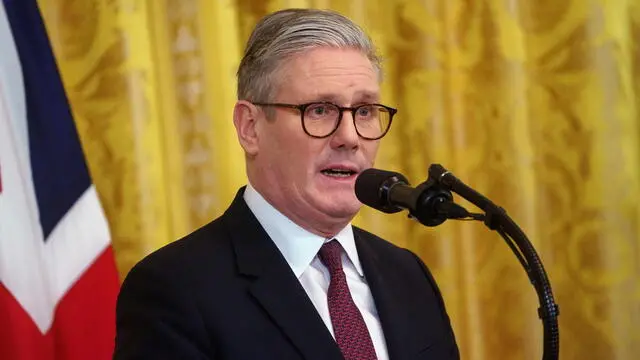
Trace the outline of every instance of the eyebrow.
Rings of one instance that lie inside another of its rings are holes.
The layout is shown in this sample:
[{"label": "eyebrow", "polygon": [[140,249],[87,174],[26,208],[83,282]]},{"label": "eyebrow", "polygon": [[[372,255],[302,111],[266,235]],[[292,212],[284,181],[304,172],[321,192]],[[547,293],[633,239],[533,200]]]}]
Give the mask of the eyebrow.
[{"label": "eyebrow", "polygon": [[[378,93],[367,91],[360,91],[355,94],[353,103],[362,103],[375,102],[379,101],[380,97]],[[328,102],[339,104],[342,102],[339,96],[335,94],[327,93],[325,94],[320,94],[312,99],[311,101]]]},{"label": "eyebrow", "polygon": [[372,92],[366,91],[362,92],[358,92],[354,98],[359,99],[360,99],[360,102],[375,102],[380,101],[380,95],[381,94]]}]

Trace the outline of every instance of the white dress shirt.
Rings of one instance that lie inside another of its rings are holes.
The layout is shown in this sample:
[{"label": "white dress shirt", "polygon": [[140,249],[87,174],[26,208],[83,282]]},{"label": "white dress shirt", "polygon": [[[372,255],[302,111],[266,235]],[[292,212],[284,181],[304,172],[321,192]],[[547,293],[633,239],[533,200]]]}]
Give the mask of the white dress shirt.
[{"label": "white dress shirt", "polygon": [[267,202],[249,183],[244,194],[244,199],[250,209],[282,254],[306,292],[331,334],[335,338],[328,307],[327,294],[330,278],[329,272],[316,255],[323,244],[335,238],[343,246],[342,262],[348,286],[352,297],[366,324],[379,360],[388,360],[388,354],[384,336],[371,292],[365,278],[358,256],[351,224],[349,224],[334,237],[329,239],[314,234],[297,225]]}]

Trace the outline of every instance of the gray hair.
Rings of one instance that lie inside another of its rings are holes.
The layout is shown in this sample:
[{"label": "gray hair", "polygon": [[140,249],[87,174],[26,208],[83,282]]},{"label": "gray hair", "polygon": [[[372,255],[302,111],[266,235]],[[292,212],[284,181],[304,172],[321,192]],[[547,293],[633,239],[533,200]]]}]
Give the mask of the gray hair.
[{"label": "gray hair", "polygon": [[287,9],[270,14],[259,21],[252,33],[245,48],[244,55],[237,72],[238,82],[237,89],[238,99],[260,102],[266,102],[271,101],[277,90],[278,83],[274,80],[283,62],[293,55],[319,47],[350,48],[361,51],[371,62],[380,80],[382,75],[381,61],[371,40],[361,28],[345,16],[330,10],[306,9]]}]

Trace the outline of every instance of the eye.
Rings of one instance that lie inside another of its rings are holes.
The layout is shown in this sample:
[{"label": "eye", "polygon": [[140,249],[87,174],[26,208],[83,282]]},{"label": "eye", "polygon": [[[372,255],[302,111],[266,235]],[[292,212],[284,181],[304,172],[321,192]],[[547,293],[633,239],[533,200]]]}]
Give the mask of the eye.
[{"label": "eye", "polygon": [[374,111],[374,110],[373,106],[369,105],[358,107],[356,116],[362,118],[368,118],[372,116]]},{"label": "eye", "polygon": [[306,111],[306,116],[317,119],[320,118],[334,117],[338,110],[334,105],[322,103],[313,104],[309,105]]},{"label": "eye", "polygon": [[327,112],[327,108],[326,105],[319,105],[312,108],[313,114],[318,115],[322,115],[326,113]]}]

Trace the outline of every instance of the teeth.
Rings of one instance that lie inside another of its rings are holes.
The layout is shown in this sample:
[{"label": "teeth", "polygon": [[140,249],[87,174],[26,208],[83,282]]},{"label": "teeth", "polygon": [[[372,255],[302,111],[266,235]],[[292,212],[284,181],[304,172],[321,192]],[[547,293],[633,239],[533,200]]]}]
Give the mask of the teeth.
[{"label": "teeth", "polygon": [[351,176],[354,172],[350,170],[336,169],[324,169],[326,170],[322,170],[322,173],[329,176],[340,177],[347,177]]}]

